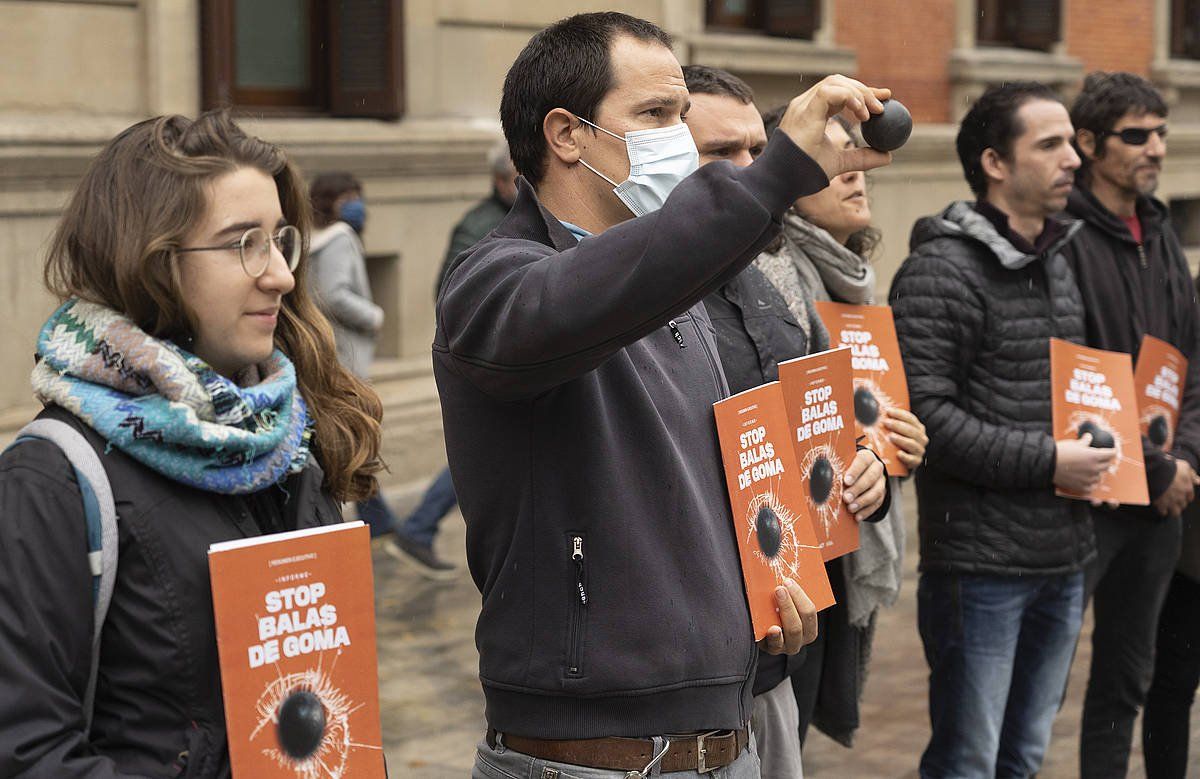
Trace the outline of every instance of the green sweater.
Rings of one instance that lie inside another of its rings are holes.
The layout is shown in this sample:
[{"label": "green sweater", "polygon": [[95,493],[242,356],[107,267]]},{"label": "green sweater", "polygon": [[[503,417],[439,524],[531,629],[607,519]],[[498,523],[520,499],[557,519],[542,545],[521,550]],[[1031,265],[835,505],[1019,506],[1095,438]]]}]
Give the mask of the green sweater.
[{"label": "green sweater", "polygon": [[494,189],[492,194],[478,203],[468,211],[453,229],[449,245],[438,275],[437,283],[434,290],[436,300],[446,275],[455,258],[470,248],[497,226],[508,213],[510,206],[502,201]]}]

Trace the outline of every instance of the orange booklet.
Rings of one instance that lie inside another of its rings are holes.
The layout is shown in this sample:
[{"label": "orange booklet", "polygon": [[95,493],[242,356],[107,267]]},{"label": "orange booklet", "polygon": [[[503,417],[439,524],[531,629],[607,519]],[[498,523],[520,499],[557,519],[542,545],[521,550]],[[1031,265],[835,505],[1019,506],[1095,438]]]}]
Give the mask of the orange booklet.
[{"label": "orange booklet", "polygon": [[831,346],[848,346],[851,350],[854,390],[853,402],[856,427],[859,437],[865,436],[864,444],[880,456],[890,476],[906,476],[909,469],[897,458],[897,448],[889,438],[889,432],[882,423],[889,407],[910,410],[908,390],[891,308],[887,306],[851,305],[825,301],[815,301],[817,312],[830,335]]},{"label": "orange booklet", "polygon": [[1168,343],[1149,335],[1145,335],[1141,345],[1134,375],[1141,433],[1164,451],[1171,451],[1186,379],[1188,362],[1180,351]]},{"label": "orange booklet", "polygon": [[819,611],[835,603],[808,514],[795,453],[789,441],[790,429],[779,382],[771,382],[714,403],[714,412],[738,543],[746,591],[756,640],[761,640],[772,625],[778,625],[774,590],[788,577],[800,585]]},{"label": "orange booklet", "polygon": [[1117,455],[1097,486],[1089,495],[1077,494],[1058,489],[1057,494],[1067,497],[1104,500],[1133,505],[1148,505],[1149,501],[1130,355],[1081,346],[1061,339],[1050,338],[1053,431],[1055,440],[1081,437],[1086,433],[1092,433],[1093,446],[1117,448]]},{"label": "orange booklet", "polygon": [[379,711],[372,570],[368,529],[361,521],[213,544],[208,551],[230,757],[234,777],[347,777],[381,779],[385,776]]},{"label": "orange booklet", "polygon": [[779,374],[785,405],[800,468],[806,501],[823,557],[827,561],[856,550],[859,546],[858,523],[843,500],[844,475],[856,456],[856,434],[852,417],[853,401],[851,351],[845,347],[779,363]]}]

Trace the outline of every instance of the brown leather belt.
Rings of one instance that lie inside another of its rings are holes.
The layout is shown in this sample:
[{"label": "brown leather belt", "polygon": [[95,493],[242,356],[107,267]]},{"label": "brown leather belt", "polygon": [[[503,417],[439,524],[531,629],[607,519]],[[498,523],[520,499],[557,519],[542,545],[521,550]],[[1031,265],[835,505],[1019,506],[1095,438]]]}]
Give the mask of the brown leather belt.
[{"label": "brown leather belt", "polygon": [[[653,739],[612,737],[575,740],[548,740],[528,738],[505,733],[500,738],[504,747],[537,758],[565,764],[620,771],[640,771],[650,763],[654,755]],[[733,763],[748,743],[748,733],[746,729],[734,731],[714,731],[705,734],[667,735],[669,746],[660,763],[662,773],[686,771],[708,772]],[[490,728],[487,733],[487,742],[493,749],[497,746],[497,732]]]}]

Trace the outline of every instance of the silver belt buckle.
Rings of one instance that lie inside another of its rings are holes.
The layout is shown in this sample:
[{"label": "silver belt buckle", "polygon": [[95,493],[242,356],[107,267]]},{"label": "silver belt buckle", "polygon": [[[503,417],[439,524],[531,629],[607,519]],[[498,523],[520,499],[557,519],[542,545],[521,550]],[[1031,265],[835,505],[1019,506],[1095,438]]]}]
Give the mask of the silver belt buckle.
[{"label": "silver belt buckle", "polygon": [[706,739],[721,732],[722,731],[710,731],[710,732],[698,735],[696,738],[697,744],[697,773],[704,774],[716,770],[718,766],[709,767],[706,763],[706,747],[705,745]]}]

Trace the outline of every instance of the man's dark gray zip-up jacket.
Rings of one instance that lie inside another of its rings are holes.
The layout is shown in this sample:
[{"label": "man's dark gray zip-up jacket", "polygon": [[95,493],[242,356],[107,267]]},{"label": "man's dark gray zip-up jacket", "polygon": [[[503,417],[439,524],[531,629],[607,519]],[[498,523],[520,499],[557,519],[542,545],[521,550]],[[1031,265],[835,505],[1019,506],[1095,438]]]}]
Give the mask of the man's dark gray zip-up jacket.
[{"label": "man's dark gray zip-up jacket", "polygon": [[794,200],[828,185],[821,168],[779,132],[756,163],[741,170],[725,162],[707,165],[678,186],[660,210],[579,241],[543,206],[523,179],[514,208],[500,225],[451,267],[439,297],[433,355],[451,471],[467,527],[468,564],[484,599],[476,633],[488,724],[501,732],[551,739],[655,735],[672,732],[744,727],[750,715],[750,683],[756,656],[711,406],[728,394],[709,320],[700,300],[742,270],[779,232],[781,215]]}]

